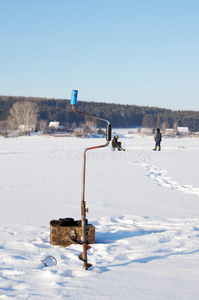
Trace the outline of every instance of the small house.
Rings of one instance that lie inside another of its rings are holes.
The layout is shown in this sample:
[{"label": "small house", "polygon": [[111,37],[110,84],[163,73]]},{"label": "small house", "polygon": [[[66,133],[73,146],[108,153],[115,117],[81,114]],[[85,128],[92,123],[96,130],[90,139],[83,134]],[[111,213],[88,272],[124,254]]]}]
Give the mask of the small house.
[{"label": "small house", "polygon": [[184,137],[189,136],[189,131],[188,127],[179,127],[178,126],[177,133],[179,136],[180,137]]},{"label": "small house", "polygon": [[166,128],[165,133],[166,136],[173,137],[175,134],[175,130],[172,128]]},{"label": "small house", "polygon": [[60,122],[53,121],[55,122],[50,122],[49,124],[49,128],[56,129],[60,128],[59,127]]},{"label": "small house", "polygon": [[140,130],[138,131],[143,134],[149,135],[153,134],[153,129],[151,128],[141,128],[141,132]]}]

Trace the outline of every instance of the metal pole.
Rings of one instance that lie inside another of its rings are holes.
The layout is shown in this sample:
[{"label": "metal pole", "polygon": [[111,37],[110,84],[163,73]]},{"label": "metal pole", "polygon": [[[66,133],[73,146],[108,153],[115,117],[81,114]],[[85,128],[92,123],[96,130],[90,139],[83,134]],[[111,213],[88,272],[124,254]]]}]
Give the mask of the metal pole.
[{"label": "metal pole", "polygon": [[93,266],[87,262],[87,250],[92,247],[90,247],[87,242],[86,233],[86,212],[88,212],[88,209],[86,208],[85,193],[85,182],[86,162],[86,152],[89,150],[100,148],[108,146],[109,143],[111,139],[111,126],[108,120],[98,117],[85,113],[77,111],[74,106],[76,104],[77,100],[77,95],[78,91],[74,90],[72,92],[71,102],[73,111],[76,113],[90,117],[107,122],[106,133],[106,138],[107,142],[103,145],[96,146],[90,147],[85,149],[83,157],[83,166],[82,181],[82,185],[81,206],[81,221],[82,231],[81,242],[83,245],[83,253],[80,254],[79,257],[84,263],[84,267],[86,270],[90,267]]},{"label": "metal pole", "polygon": [[82,183],[82,188],[81,205],[81,219],[82,233],[83,251],[83,256],[84,268],[86,269],[88,268],[87,263],[87,251],[86,246],[87,242],[86,235],[86,210],[85,193],[85,180],[86,162],[86,151],[84,151],[83,160],[83,166]]}]

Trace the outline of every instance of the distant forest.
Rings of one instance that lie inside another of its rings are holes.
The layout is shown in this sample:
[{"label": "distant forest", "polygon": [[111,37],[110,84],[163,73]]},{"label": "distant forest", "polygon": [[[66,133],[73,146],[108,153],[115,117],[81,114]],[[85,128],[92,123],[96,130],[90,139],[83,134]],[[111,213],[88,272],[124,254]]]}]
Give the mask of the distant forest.
[{"label": "distant forest", "polygon": [[[79,101],[78,102],[75,109],[104,118],[110,121],[113,127],[121,127],[125,128],[130,127],[139,127],[154,128],[158,127],[169,128],[175,128],[175,126],[188,127],[190,131],[199,131],[199,111],[176,111],[154,107],[130,105],[126,105],[110,103],[111,104],[106,103]],[[4,96],[0,96],[0,121],[4,121],[8,118],[10,109],[16,101],[33,101],[37,103],[39,107],[39,114],[38,116],[39,120],[55,121],[59,121],[61,125],[69,127],[75,124],[78,126],[82,123],[84,123],[88,120],[92,120],[90,118],[75,114],[71,109],[70,100],[66,99],[50,99],[44,98],[24,97]],[[104,122],[97,121],[96,126],[100,127],[104,126]]]}]

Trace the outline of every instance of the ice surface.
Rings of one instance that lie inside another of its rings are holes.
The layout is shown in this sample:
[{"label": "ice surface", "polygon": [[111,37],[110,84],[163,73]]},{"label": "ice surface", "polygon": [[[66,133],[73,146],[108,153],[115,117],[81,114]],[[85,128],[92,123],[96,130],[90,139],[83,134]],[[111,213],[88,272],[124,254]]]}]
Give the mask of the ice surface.
[{"label": "ice surface", "polygon": [[[88,152],[86,172],[86,199],[89,210],[88,219],[96,228],[96,242],[88,252],[88,261],[94,266],[86,272],[78,256],[82,251],[81,245],[75,245],[65,248],[51,245],[49,241],[49,220],[69,217],[80,219],[82,160],[83,151],[88,146],[104,143],[104,139],[84,139],[40,137],[0,138],[0,200],[1,231],[0,246],[0,299],[62,299],[66,298],[77,299],[120,299],[153,300],[170,299],[191,300],[198,299],[199,291],[199,212],[198,208],[199,198],[199,139],[188,138],[180,139],[163,138],[161,153],[152,151],[154,144],[153,137],[143,137],[136,135],[128,135],[128,130],[116,130],[127,152],[112,152],[110,147]],[[42,261],[47,257],[46,264]]]}]

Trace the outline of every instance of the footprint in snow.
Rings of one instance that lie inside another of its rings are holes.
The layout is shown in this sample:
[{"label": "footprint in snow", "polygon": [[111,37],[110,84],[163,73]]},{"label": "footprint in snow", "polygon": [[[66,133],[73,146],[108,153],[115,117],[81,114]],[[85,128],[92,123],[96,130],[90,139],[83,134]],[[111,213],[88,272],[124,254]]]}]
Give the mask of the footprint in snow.
[{"label": "footprint in snow", "polygon": [[158,184],[158,185],[168,187],[179,192],[181,192],[187,194],[191,194],[198,195],[199,197],[199,188],[195,187],[191,185],[181,185],[174,181],[169,177],[167,175],[167,170],[159,168],[153,165],[145,164],[141,163],[143,162],[137,161],[139,162],[133,162],[133,164],[138,165],[144,168],[147,172],[147,176]]}]

